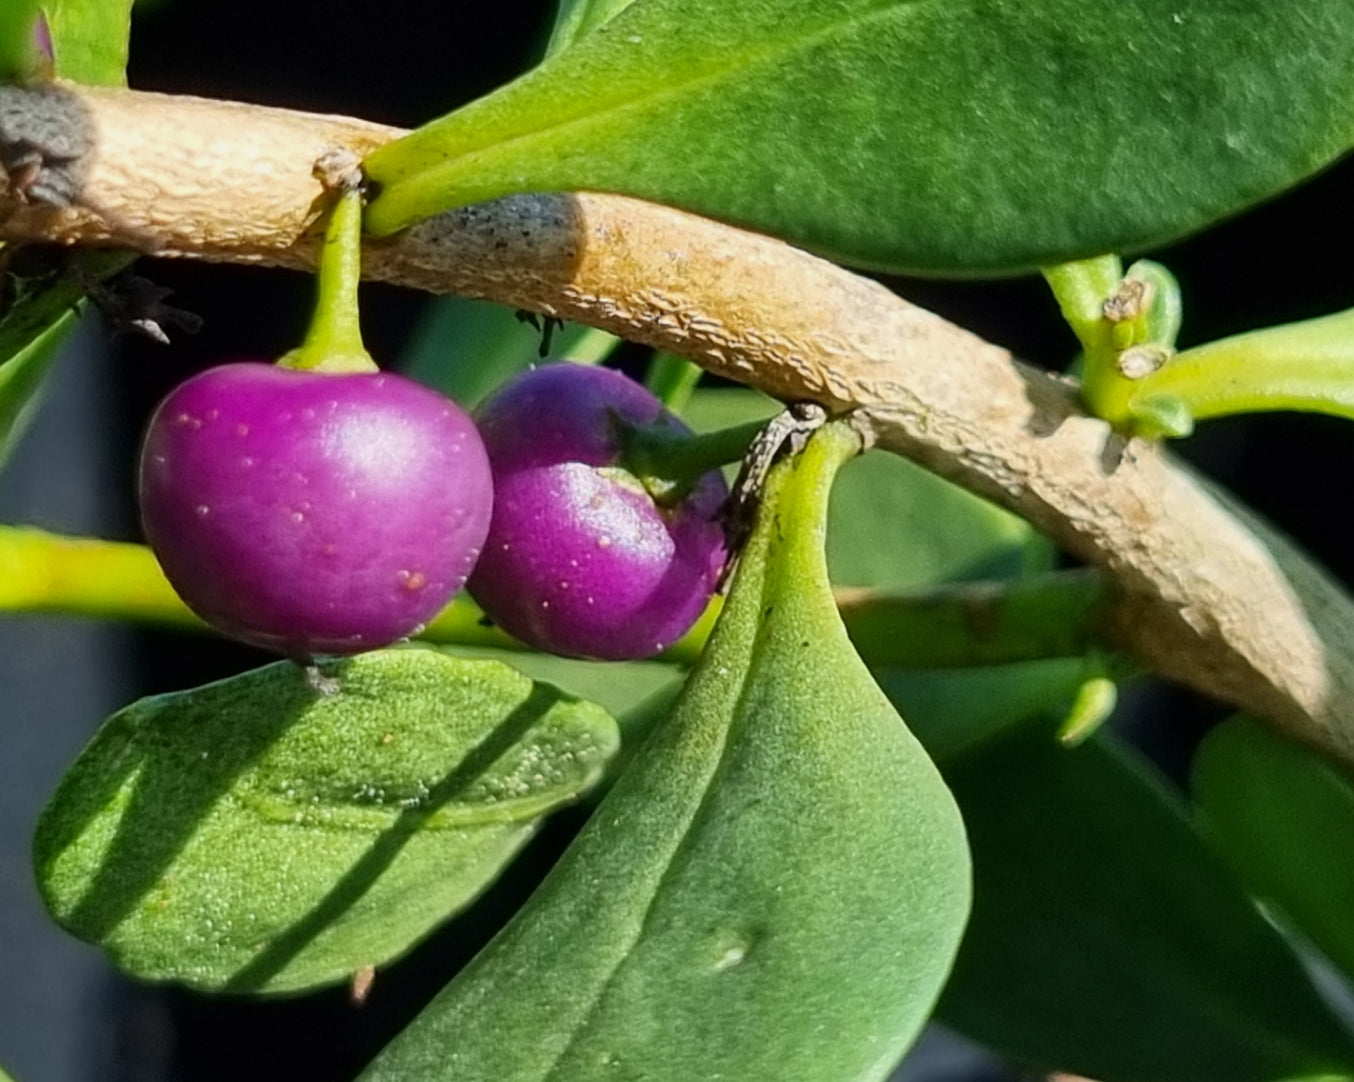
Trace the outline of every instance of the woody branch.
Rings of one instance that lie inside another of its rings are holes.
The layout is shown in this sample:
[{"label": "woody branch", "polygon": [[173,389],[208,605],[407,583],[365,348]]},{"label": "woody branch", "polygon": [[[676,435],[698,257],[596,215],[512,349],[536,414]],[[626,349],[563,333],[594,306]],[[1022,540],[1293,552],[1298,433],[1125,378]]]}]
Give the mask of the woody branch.
[{"label": "woody branch", "polygon": [[[1354,764],[1354,604],[1328,575],[1276,533],[1174,461],[1158,444],[1120,441],[1104,424],[1080,412],[1073,388],[874,283],[778,241],[631,198],[587,193],[521,196],[452,212],[367,246],[365,275],[430,291],[479,297],[605,328],[629,339],[690,357],[708,369],[787,400],[814,400],[834,411],[854,410],[879,444],[1023,515],[1073,554],[1102,569],[1116,588],[1106,631],[1118,644],[1164,675],[1268,717],[1288,732]],[[358,120],[140,92],[69,88],[70,122],[82,125],[84,150],[68,166],[75,193],[66,207],[25,200],[14,184],[0,197],[0,238],[7,241],[120,246],[159,256],[307,268],[313,264],[321,188],[312,171],[317,158],[337,147],[364,154],[400,132]]]}]

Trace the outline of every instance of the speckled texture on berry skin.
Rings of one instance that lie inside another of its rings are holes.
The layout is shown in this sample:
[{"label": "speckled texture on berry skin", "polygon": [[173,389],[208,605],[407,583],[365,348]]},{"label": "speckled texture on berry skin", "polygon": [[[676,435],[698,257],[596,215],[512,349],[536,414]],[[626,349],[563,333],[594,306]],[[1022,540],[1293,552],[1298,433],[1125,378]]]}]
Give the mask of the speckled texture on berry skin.
[{"label": "speckled texture on berry skin", "polygon": [[171,583],[197,615],[230,636],[294,656],[355,653],[393,642],[416,632],[441,609],[467,578],[484,543],[492,505],[492,484],[484,448],[469,417],[446,397],[409,380],[387,373],[330,374],[292,370],[261,363],[237,363],[206,370],[171,391],[150,422],[139,465],[142,526]]},{"label": "speckled texture on berry skin", "polygon": [[615,370],[556,363],[523,374],[506,384],[475,415],[494,471],[495,510],[484,552],[467,588],[498,626],[532,646],[567,656],[622,659],[652,656],[673,643],[697,620],[709,600],[725,560],[724,532],[717,517],[728,490],[719,472],[707,473],[676,508],[660,508],[635,477],[620,467],[615,421],[688,430],[645,389]]}]

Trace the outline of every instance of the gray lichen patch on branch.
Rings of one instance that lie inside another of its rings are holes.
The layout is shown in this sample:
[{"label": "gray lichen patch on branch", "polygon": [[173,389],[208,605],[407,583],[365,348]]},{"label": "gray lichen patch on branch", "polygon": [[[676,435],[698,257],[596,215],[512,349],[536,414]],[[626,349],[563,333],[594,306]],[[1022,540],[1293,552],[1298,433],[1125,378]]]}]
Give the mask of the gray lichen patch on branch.
[{"label": "gray lichen patch on branch", "polygon": [[[1105,424],[1082,414],[1066,384],[1020,364],[1003,350],[852,273],[777,241],[632,198],[585,193],[521,196],[455,211],[364,248],[366,275],[437,292],[466,294],[589,324],[683,356],[785,401],[814,400],[836,414],[853,408],[872,425],[878,443],[1024,515],[1068,550],[1111,575],[1118,595],[1111,622],[1124,646],[1163,674],[1275,719],[1286,731],[1354,762],[1354,606],[1338,583],[1281,537],[1215,492],[1153,443],[1117,441]],[[312,267],[323,190],[312,170],[319,156],[336,145],[362,154],[399,133],[365,122],[222,102],[120,91],[76,91],[92,116],[97,147],[83,191],[105,213],[37,207],[0,195],[0,239],[120,244],[169,256]]]},{"label": "gray lichen patch on branch", "polygon": [[28,87],[0,85],[0,162],[10,195],[19,200],[66,208],[78,201],[95,143],[89,111],[78,93],[54,83]]}]

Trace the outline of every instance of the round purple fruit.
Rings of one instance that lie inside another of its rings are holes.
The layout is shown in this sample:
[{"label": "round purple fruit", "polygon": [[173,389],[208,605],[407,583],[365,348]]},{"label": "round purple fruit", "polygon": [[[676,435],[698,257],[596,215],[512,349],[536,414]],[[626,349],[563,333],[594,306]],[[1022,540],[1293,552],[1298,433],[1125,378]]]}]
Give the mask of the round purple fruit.
[{"label": "round purple fruit", "polygon": [[617,371],[560,362],[534,369],[510,381],[475,414],[493,469],[496,507],[483,553],[467,587],[492,621],[527,644],[561,655],[607,659],[651,657],[673,643],[698,619],[713,591],[727,555],[719,513],[728,489],[717,470],[705,474],[674,497],[653,494],[624,461],[627,429],[652,430],[679,438],[691,434],[652,394]]},{"label": "round purple fruit", "polygon": [[302,371],[260,363],[234,363],[204,371],[176,388],[154,413],[142,450],[139,480],[143,529],[173,587],[201,618],[232,637],[300,658],[319,653],[349,654],[385,645],[416,632],[444,606],[468,576],[484,543],[492,506],[492,484],[485,450],[469,417],[446,397],[402,377],[379,372],[333,373]]}]

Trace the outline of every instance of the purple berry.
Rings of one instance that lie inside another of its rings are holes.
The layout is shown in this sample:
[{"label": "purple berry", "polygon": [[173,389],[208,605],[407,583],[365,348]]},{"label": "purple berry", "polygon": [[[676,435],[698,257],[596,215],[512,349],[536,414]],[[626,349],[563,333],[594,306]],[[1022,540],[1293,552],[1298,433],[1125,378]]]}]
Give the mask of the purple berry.
[{"label": "purple berry", "polygon": [[523,374],[508,382],[475,416],[494,471],[495,505],[489,537],[467,589],[494,622],[525,643],[557,654],[604,659],[649,657],[667,647],[691,627],[709,600],[725,560],[724,533],[717,516],[728,490],[718,471],[703,475],[674,506],[663,506],[621,462],[621,424],[690,433],[651,393],[616,371],[571,364],[551,364]]},{"label": "purple berry", "polygon": [[468,576],[485,540],[492,504],[491,478],[484,448],[469,417],[446,397],[402,377],[379,372],[334,374],[294,370],[261,363],[235,363],[207,370],[178,386],[157,409],[150,423],[140,462],[141,515],[146,534],[174,588],[198,615],[227,635],[299,658],[317,653],[353,653],[385,645],[416,632],[443,607]]}]

